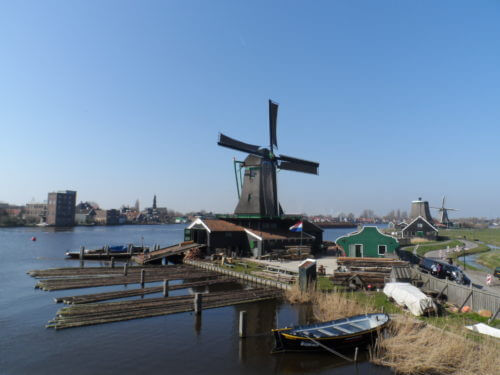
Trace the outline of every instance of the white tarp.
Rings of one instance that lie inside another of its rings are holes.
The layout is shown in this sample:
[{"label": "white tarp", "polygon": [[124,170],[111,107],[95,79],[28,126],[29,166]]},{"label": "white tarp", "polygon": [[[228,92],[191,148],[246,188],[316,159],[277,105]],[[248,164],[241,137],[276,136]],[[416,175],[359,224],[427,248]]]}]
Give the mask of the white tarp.
[{"label": "white tarp", "polygon": [[483,323],[479,323],[474,325],[469,326],[465,326],[467,329],[494,337],[499,338],[500,338],[500,329],[497,329],[489,326]]},{"label": "white tarp", "polygon": [[383,291],[385,295],[394,299],[398,305],[407,307],[408,309],[413,315],[418,316],[422,315],[427,310],[432,310],[436,311],[436,306],[431,298],[427,296],[416,287],[408,283],[392,282],[394,283],[387,283],[384,288]]}]

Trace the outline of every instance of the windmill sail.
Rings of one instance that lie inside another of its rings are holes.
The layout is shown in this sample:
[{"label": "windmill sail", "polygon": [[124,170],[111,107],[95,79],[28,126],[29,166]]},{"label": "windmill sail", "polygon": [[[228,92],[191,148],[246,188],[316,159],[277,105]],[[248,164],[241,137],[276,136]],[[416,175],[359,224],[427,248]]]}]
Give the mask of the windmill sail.
[{"label": "windmill sail", "polygon": [[229,137],[221,133],[220,132],[219,137],[218,145],[221,146],[233,149],[252,154],[261,155],[261,152],[259,152],[260,147],[255,145],[245,143]]},{"label": "windmill sail", "polygon": [[278,159],[282,161],[279,166],[280,169],[296,171],[306,173],[314,174],[318,174],[319,163],[309,161],[291,157],[284,155],[279,155]]},{"label": "windmill sail", "polygon": [[278,147],[277,142],[277,120],[278,108],[278,104],[270,100],[269,101],[269,115],[270,137],[270,147],[271,151],[272,149],[273,144],[274,146]]}]

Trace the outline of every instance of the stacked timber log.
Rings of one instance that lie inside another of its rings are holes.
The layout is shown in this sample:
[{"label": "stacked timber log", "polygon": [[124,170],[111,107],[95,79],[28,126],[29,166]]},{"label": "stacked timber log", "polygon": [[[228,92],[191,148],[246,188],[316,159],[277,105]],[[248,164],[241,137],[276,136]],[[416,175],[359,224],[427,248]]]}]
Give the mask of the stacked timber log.
[{"label": "stacked timber log", "polygon": [[[54,301],[58,303],[73,304],[93,303],[103,301],[138,296],[142,296],[148,294],[160,293],[164,290],[162,285],[157,287],[140,288],[128,290],[108,292],[92,294],[72,296],[54,298]],[[167,288],[168,291],[205,286],[227,283],[231,283],[239,281],[235,278],[227,278],[217,277],[217,278],[200,281],[191,282],[173,285],[169,285]]]},{"label": "stacked timber log", "polygon": [[203,251],[199,247],[187,251],[186,256],[185,254],[184,259],[193,260],[199,260],[204,258],[203,253]]},{"label": "stacked timber log", "polygon": [[37,283],[35,287],[46,291],[70,289],[94,287],[115,285],[142,284],[152,282],[160,282],[164,280],[188,280],[214,277],[219,274],[209,271],[201,270],[185,265],[177,265],[175,266],[151,267],[124,267],[123,271],[116,268],[78,268],[56,269],[41,271],[31,271],[27,273],[38,278],[43,278]]},{"label": "stacked timber log", "polygon": [[369,286],[376,288],[382,288],[389,277],[394,266],[406,266],[409,264],[403,261],[387,258],[365,258],[339,257],[337,261],[340,270],[335,271],[331,279],[334,284],[355,287],[360,287],[365,288]]},{"label": "stacked timber log", "polygon": [[[190,311],[194,310],[193,295],[186,296],[164,297],[137,300],[103,303],[81,304],[77,304],[66,307],[59,310],[55,319],[49,322],[47,326],[51,328],[60,329],[115,322],[170,314]],[[214,293],[203,294],[203,309],[207,309],[277,298],[281,296],[281,292],[273,289],[251,289],[247,290],[242,290]]]},{"label": "stacked timber log", "polygon": [[311,251],[311,246],[303,245],[297,245],[293,246],[286,246],[285,249],[276,249],[265,255],[260,258],[266,259],[267,258],[271,259],[292,260],[303,260],[307,258],[312,258]]}]

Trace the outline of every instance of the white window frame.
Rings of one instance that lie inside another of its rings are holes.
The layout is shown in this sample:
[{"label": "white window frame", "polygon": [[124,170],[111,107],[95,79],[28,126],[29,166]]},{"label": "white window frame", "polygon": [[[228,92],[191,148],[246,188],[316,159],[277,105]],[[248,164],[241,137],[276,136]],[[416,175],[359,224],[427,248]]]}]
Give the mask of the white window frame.
[{"label": "white window frame", "polygon": [[[387,245],[383,244],[382,245],[378,245],[377,247],[378,253],[378,255],[385,255],[387,252]],[[381,253],[380,251],[380,247],[382,247],[383,246],[385,248],[384,253]]]},{"label": "white window frame", "polygon": [[364,256],[364,248],[363,244],[354,244],[354,257],[356,257],[356,246],[360,246],[361,254],[361,258],[365,257]]}]

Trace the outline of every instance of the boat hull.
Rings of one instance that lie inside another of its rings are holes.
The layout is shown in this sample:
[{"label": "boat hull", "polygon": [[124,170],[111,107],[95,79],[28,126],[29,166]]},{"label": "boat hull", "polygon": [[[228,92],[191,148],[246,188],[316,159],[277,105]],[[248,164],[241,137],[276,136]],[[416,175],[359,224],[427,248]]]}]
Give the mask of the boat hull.
[{"label": "boat hull", "polygon": [[[305,337],[295,333],[297,327],[279,329],[273,330],[275,341],[275,347],[273,352],[294,351],[323,351],[329,348],[336,350],[340,350],[363,346],[364,345],[374,343],[379,333],[387,326],[389,319],[387,315],[383,314],[386,318],[381,324],[369,329],[361,330],[347,334],[338,335],[327,337]],[[325,326],[333,324],[335,321],[324,323]],[[322,328],[322,325],[311,325],[312,328],[317,327]],[[301,326],[300,328],[306,328],[309,326]],[[343,321],[341,318],[337,321]]]}]

